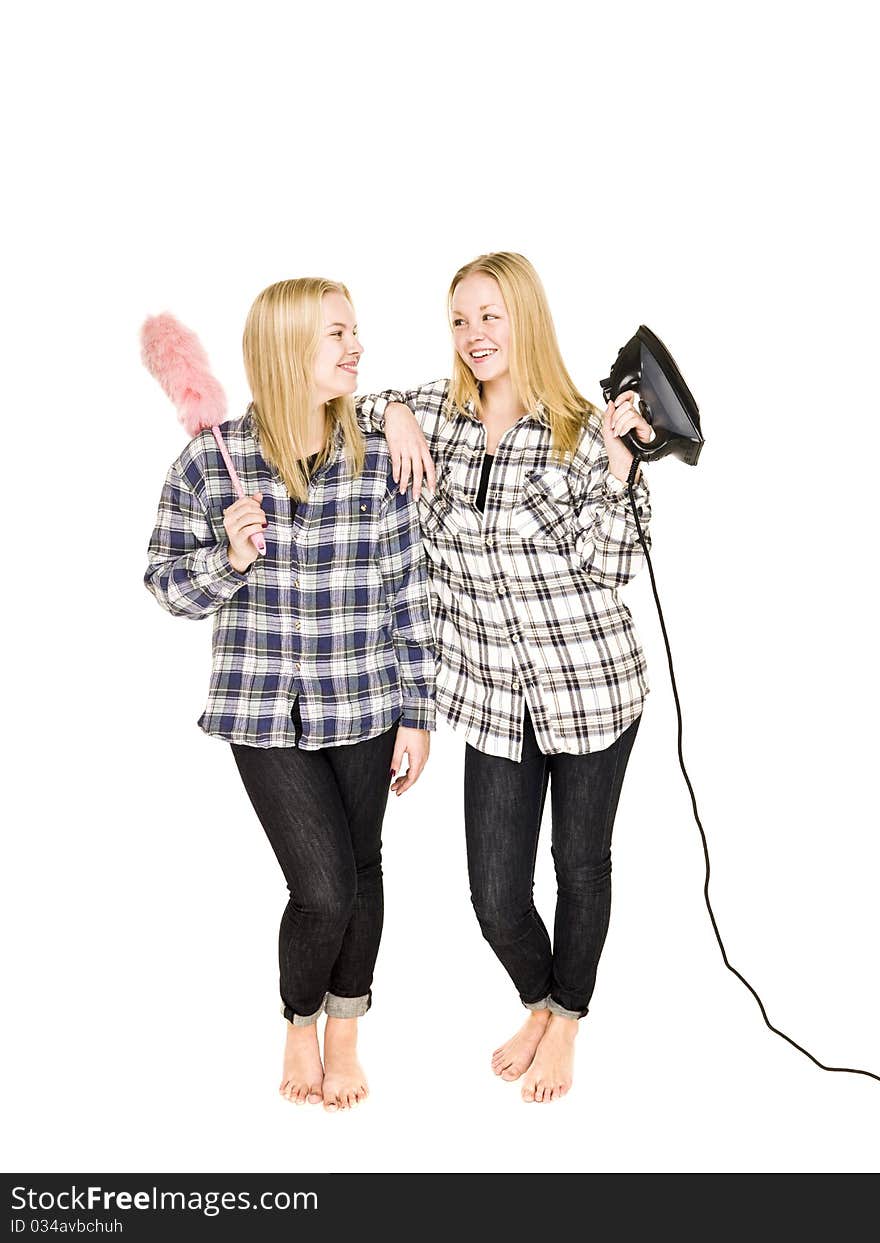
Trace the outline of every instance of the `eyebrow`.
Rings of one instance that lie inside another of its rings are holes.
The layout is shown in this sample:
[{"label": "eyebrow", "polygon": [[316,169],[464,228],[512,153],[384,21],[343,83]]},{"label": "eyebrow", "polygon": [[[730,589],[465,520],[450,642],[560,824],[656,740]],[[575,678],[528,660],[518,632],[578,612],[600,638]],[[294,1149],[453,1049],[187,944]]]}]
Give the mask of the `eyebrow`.
[{"label": "eyebrow", "polygon": [[[333,328],[346,328],[350,326],[339,321],[335,322],[324,326],[328,329]],[[353,328],[356,328],[356,325],[352,325]]]},{"label": "eyebrow", "polygon": [[[491,303],[480,306],[479,311],[485,311],[491,307],[495,307],[496,309],[500,309],[500,304]],[[461,312],[453,308],[452,314],[461,314]]]}]

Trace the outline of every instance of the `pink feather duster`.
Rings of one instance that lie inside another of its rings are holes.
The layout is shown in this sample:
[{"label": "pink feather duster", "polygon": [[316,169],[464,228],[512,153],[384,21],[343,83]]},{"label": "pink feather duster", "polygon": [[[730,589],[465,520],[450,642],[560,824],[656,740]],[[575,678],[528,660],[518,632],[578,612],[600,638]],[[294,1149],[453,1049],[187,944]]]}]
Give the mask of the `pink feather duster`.
[{"label": "pink feather duster", "polygon": [[145,320],[141,331],[142,359],[147,369],[157,380],[177,409],[179,418],[191,439],[203,430],[219,425],[226,418],[227,404],[223,388],[211,373],[206,353],[196,335],[168,312]]},{"label": "pink feather duster", "polygon": [[[238,497],[243,497],[244,491],[218,426],[225,420],[227,405],[224,390],[211,372],[206,354],[196,335],[168,312],[145,320],[141,330],[142,360],[147,369],[159,383],[177,409],[179,418],[191,438],[208,429],[212,431]],[[266,547],[263,535],[257,534],[250,538],[261,554],[265,555]]]}]

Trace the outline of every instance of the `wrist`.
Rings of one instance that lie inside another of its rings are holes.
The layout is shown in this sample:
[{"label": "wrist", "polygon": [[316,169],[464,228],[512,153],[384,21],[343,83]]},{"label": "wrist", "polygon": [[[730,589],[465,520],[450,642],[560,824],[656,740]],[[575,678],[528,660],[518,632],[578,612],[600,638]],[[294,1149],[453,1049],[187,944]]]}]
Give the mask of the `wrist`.
[{"label": "wrist", "polygon": [[[609,464],[608,473],[608,484],[611,491],[618,493],[625,491],[628,485],[629,474],[632,464],[632,457],[627,465],[619,464]],[[634,485],[639,482],[641,475],[641,467],[639,466],[634,479]]]},{"label": "wrist", "polygon": [[633,461],[633,455],[627,451],[623,457],[615,453],[613,457],[609,455],[608,466],[608,474],[625,483],[628,478],[630,469]]},{"label": "wrist", "polygon": [[236,554],[231,545],[227,547],[227,559],[232,569],[239,573],[245,573],[252,562],[250,560],[245,561]]}]

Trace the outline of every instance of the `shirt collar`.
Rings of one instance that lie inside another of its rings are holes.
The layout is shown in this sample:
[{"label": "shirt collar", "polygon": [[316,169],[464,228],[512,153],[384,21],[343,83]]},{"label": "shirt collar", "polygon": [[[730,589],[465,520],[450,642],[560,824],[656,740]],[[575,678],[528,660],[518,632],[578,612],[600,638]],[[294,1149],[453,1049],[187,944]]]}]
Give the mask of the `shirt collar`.
[{"label": "shirt collar", "polygon": [[[533,419],[549,429],[550,423],[546,408],[542,402],[537,401],[533,410],[527,412],[523,417]],[[477,416],[474,403],[472,399],[468,399],[464,405],[463,412],[474,421],[480,421]]]},{"label": "shirt collar", "polygon": [[[253,437],[258,450],[265,461],[265,457],[260,440],[259,428],[253,404],[252,402],[248,407],[244,417],[243,424]],[[335,462],[344,449],[344,432],[341,424],[337,422],[332,429],[332,435],[331,452],[325,465]],[[271,472],[278,481],[283,482],[275,469],[271,467]]]}]

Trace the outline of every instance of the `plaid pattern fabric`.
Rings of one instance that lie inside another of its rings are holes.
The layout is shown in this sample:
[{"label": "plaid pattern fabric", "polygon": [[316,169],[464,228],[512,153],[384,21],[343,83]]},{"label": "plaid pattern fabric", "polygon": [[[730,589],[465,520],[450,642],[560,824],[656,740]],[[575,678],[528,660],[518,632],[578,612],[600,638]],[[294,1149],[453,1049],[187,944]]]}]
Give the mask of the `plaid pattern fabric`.
[{"label": "plaid pattern fabric", "polygon": [[347,469],[339,432],[329,461],[311,478],[308,500],[294,507],[282,479],[268,466],[260,452],[255,421],[251,409],[243,418],[223,424],[223,436],[247,494],[262,490],[267,552],[240,574],[227,561],[223,513],[237,498],[211,431],[196,436],[168,472],[151,541],[145,584],[171,614],[194,619],[214,615],[212,672],[207,706],[198,723],[205,732],[239,744],[263,747],[298,745],[292,711],[297,700],[302,723],[301,750],[358,742],[386,731],[398,716],[405,727],[434,728],[434,660],[425,569],[415,502],[395,489],[385,439],[368,435],[365,469],[357,479]]},{"label": "plaid pattern fabric", "polygon": [[[480,751],[518,761],[521,757],[524,701],[527,705],[543,753],[586,753],[606,748],[640,714],[647,689],[645,661],[629,613],[616,592],[638,570],[643,558],[626,493],[608,473],[608,462],[598,420],[589,421],[572,461],[560,465],[550,455],[550,427],[541,409],[524,417],[500,439],[493,462],[484,515],[475,506],[485,448],[485,430],[471,407],[444,415],[449,381],[438,381],[405,394],[391,391],[358,400],[358,416],[362,426],[381,431],[388,400],[406,401],[418,417],[438,471],[435,493],[423,492],[419,503],[423,540],[427,555],[437,662],[437,704],[443,714]],[[645,537],[651,509],[643,473],[634,492]]]}]

